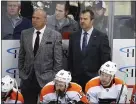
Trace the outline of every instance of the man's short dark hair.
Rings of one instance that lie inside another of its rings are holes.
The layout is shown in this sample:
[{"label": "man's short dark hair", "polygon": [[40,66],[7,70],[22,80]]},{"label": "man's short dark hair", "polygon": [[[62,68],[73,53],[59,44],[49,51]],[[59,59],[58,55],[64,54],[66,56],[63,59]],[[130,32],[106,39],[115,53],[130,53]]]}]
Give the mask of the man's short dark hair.
[{"label": "man's short dark hair", "polygon": [[57,0],[56,5],[58,4],[65,5],[65,11],[69,11],[69,6],[70,8],[69,3],[68,1],[58,1]]},{"label": "man's short dark hair", "polygon": [[94,19],[94,12],[92,10],[88,9],[84,10],[81,12],[81,14],[90,13],[90,18],[91,20]]}]

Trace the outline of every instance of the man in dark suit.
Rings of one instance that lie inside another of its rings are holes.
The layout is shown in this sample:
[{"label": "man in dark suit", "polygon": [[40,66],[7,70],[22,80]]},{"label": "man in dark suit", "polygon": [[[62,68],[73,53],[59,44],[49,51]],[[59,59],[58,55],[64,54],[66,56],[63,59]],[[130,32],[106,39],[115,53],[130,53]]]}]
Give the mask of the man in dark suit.
[{"label": "man in dark suit", "polygon": [[38,94],[39,94],[42,87],[53,79],[56,73],[57,72],[62,69],[62,38],[61,34],[56,31],[51,29],[46,26],[46,12],[42,9],[36,9],[33,14],[32,19],[33,28],[32,28],[22,31],[20,43],[19,60],[18,62],[19,66],[19,75],[21,79],[21,85],[20,83],[22,93],[24,98],[24,103],[27,104],[37,104],[37,102]]},{"label": "man in dark suit", "polygon": [[69,68],[68,68],[72,73],[73,81],[79,83],[83,88],[84,89],[86,82],[90,80],[92,78],[96,76],[101,65],[105,63],[106,61],[111,60],[110,55],[110,50],[108,38],[106,34],[102,33],[94,28],[93,27],[94,13],[90,10],[85,10],[81,12],[80,17],[80,25],[82,29],[70,35],[69,45],[69,49],[68,64]]}]

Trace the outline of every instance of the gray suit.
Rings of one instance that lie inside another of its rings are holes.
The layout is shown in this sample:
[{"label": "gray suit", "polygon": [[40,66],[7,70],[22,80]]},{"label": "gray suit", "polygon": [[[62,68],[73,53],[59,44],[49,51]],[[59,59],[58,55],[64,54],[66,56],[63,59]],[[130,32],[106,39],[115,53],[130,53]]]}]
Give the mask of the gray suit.
[{"label": "gray suit", "polygon": [[53,80],[54,76],[56,73],[58,71],[62,69],[62,38],[60,33],[58,33],[58,32],[46,27],[46,28],[43,35],[39,48],[35,57],[34,57],[32,45],[33,34],[34,32],[34,28],[32,28],[22,31],[21,35],[20,46],[18,66],[19,68],[19,74],[22,80],[26,80],[30,78],[31,78],[31,74],[33,71],[34,70],[37,80],[40,86],[41,87],[42,87],[47,83],[52,80]]}]

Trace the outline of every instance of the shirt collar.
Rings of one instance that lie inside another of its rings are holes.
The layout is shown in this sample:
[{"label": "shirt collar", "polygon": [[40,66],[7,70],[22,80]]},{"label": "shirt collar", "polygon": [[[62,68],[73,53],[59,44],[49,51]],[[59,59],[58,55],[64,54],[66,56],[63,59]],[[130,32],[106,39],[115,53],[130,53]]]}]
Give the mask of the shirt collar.
[{"label": "shirt collar", "polygon": [[43,34],[45,29],[46,29],[46,24],[42,29],[38,30],[34,28],[34,33],[38,32],[37,31],[41,32],[41,34]]},{"label": "shirt collar", "polygon": [[[87,31],[88,34],[91,35],[93,30],[93,25],[90,30]],[[82,29],[82,35],[83,35],[85,31]]]},{"label": "shirt collar", "polygon": [[21,16],[17,16],[19,15],[15,16],[11,16],[8,14],[7,13],[8,18],[18,20],[22,17]]}]

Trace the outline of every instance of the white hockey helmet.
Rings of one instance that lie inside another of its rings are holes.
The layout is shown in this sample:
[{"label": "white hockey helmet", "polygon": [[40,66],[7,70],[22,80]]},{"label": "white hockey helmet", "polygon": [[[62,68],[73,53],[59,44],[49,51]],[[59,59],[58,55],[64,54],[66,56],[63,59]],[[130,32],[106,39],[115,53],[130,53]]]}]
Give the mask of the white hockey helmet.
[{"label": "white hockey helmet", "polygon": [[2,88],[2,92],[8,92],[12,90],[14,86],[15,83],[13,78],[12,78],[8,75],[6,75],[6,76],[2,78],[1,86]]},{"label": "white hockey helmet", "polygon": [[108,61],[102,65],[99,71],[109,74],[113,76],[114,76],[117,71],[117,66],[114,62]]},{"label": "white hockey helmet", "polygon": [[71,73],[69,71],[61,70],[56,74],[55,79],[56,80],[63,82],[67,83],[66,84],[66,87],[68,87],[68,85],[71,81],[72,80]]}]

